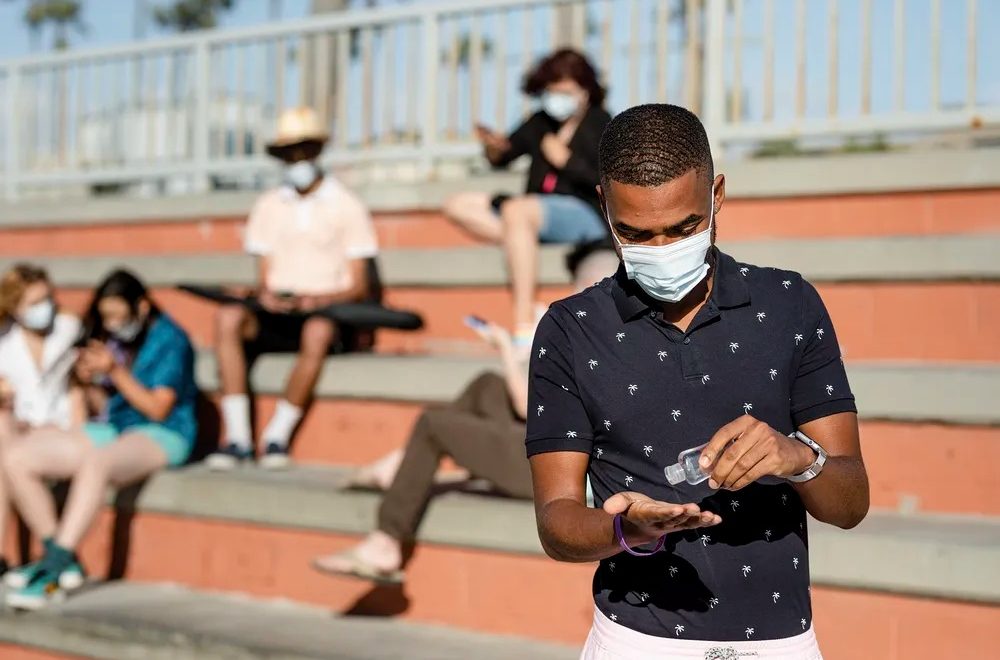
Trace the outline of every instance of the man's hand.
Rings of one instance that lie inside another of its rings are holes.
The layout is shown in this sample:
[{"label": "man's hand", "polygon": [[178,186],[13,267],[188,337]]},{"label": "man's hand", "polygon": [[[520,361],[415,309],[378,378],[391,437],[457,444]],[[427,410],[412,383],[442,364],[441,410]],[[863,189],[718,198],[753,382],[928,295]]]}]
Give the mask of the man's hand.
[{"label": "man's hand", "polygon": [[808,446],[775,430],[765,423],[749,415],[744,415],[724,426],[717,432],[702,451],[700,461],[701,468],[710,474],[709,486],[714,489],[738,490],[765,476],[787,477],[801,473],[815,461],[815,454]]},{"label": "man's hand", "polygon": [[610,515],[623,514],[623,533],[629,545],[638,545],[654,541],[665,534],[716,525],[721,522],[721,517],[709,511],[703,511],[695,504],[673,504],[654,500],[645,495],[635,492],[619,492],[604,502],[603,510]]},{"label": "man's hand", "polygon": [[567,163],[572,153],[567,145],[554,134],[548,132],[543,138],[540,146],[543,155],[547,162],[557,169],[562,169]]},{"label": "man's hand", "polygon": [[258,296],[257,300],[266,311],[277,314],[286,314],[296,310],[299,301],[294,297],[287,297],[279,296],[273,292],[266,290],[262,290]]}]

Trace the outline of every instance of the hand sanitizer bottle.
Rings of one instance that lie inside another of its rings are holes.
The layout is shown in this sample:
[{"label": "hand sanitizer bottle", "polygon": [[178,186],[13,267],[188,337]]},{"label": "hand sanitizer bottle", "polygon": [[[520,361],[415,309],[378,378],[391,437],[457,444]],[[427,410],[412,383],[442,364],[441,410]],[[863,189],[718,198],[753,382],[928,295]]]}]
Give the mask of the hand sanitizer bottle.
[{"label": "hand sanitizer bottle", "polygon": [[667,466],[664,470],[666,478],[671,485],[677,485],[685,481],[689,484],[694,485],[701,483],[709,478],[709,473],[704,472],[699,464],[702,449],[708,444],[707,443],[683,451],[679,454],[677,463]]}]

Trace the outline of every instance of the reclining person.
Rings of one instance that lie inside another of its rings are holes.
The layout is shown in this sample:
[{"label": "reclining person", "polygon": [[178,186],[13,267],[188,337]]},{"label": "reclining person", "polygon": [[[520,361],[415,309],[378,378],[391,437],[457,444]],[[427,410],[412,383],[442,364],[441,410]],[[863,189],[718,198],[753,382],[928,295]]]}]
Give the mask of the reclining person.
[{"label": "reclining person", "polygon": [[[427,409],[418,420],[404,449],[393,453],[361,471],[352,483],[386,490],[378,515],[378,528],[357,545],[343,552],[317,558],[313,567],[323,572],[362,578],[384,583],[397,583],[403,580],[404,547],[412,543],[431,497],[440,460],[447,455],[472,477],[488,481],[499,492],[515,498],[531,498],[532,492],[529,465],[524,451],[525,421],[527,414],[527,364],[519,359],[508,331],[494,323],[476,324],[477,331],[483,339],[498,349],[502,365],[501,372],[487,372],[475,379],[456,400],[444,407]],[[618,266],[618,257],[607,243],[593,243],[575,250],[567,260],[574,277],[575,289],[580,290],[613,274]]]}]

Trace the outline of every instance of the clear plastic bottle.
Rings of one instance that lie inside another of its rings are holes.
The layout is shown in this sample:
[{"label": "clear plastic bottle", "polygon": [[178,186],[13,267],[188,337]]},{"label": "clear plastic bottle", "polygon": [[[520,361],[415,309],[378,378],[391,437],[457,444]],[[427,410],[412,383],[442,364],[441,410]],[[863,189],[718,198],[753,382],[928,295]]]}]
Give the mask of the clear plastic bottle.
[{"label": "clear plastic bottle", "polygon": [[671,485],[677,485],[685,481],[689,484],[696,485],[708,479],[710,475],[701,469],[699,462],[701,451],[708,444],[707,443],[683,451],[679,454],[677,463],[667,466],[664,470],[666,478]]}]

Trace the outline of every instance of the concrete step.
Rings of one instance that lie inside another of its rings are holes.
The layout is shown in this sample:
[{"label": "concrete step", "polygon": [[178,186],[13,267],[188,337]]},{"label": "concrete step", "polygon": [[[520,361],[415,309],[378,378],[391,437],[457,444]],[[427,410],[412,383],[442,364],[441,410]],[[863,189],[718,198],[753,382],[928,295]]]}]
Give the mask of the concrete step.
[{"label": "concrete step", "polygon": [[[862,418],[911,422],[941,422],[955,424],[1000,425],[1000,408],[994,405],[995,393],[1000,391],[1000,365],[944,364],[848,363],[848,372]],[[425,355],[399,356],[356,354],[329,358],[320,376],[316,391],[318,397],[425,402],[452,400],[476,376],[484,371],[497,368],[497,360],[489,358]],[[295,358],[289,355],[268,355],[260,359],[251,375],[252,386],[258,393],[275,394],[280,392],[286,375]],[[206,351],[200,355],[197,369],[199,384],[207,391],[217,390],[217,371],[213,356]]]},{"label": "concrete step", "polygon": [[[125,498],[117,518],[109,509],[103,512],[80,552],[93,576],[122,575],[134,581],[179,583],[189,588],[242,593],[261,598],[286,598],[343,613],[394,616],[407,620],[579,645],[584,638],[592,615],[590,591],[592,564],[559,564],[540,554],[531,503],[453,492],[436,497],[431,505],[402,589],[377,588],[352,580],[320,576],[308,567],[313,556],[345,548],[373,525],[377,495],[337,491],[345,473],[333,469],[299,468],[278,474],[248,469],[223,476],[192,468],[157,475],[136,495]],[[932,658],[925,653],[898,655],[916,641],[943,636],[955,657],[989,657],[981,643],[995,632],[1000,577],[995,570],[1000,524],[997,518],[903,516],[874,511],[858,529],[847,532],[813,522],[810,526],[814,614],[825,656],[834,660],[857,658],[856,640],[865,639],[879,658]],[[530,584],[531,598],[522,597]]]},{"label": "concrete step", "polygon": [[[968,516],[910,515],[874,511],[859,527],[849,532],[811,521],[810,536],[812,578],[817,584],[1000,604],[1000,571],[979,569],[994,564],[1000,544],[1000,519]],[[227,520],[269,527],[309,529],[340,534],[362,534],[373,528],[379,498],[377,494],[341,490],[349,472],[339,468],[306,466],[279,473],[249,468],[219,475],[196,466],[155,476],[142,491],[136,503],[139,512]],[[505,553],[542,555],[531,502],[455,491],[434,498],[418,537],[422,542]]]},{"label": "concrete step", "polygon": [[433,660],[506,660],[517,657],[545,660],[569,660],[578,656],[576,649],[554,644],[362,616],[336,616],[324,609],[281,601],[260,600],[244,596],[209,593],[167,584],[143,584],[111,583],[95,587],[41,613],[26,615],[0,614],[0,640],[24,647],[110,660],[132,660],[139,657],[151,660],[318,660],[395,660],[402,658]]},{"label": "concrete step", "polygon": [[[1000,262],[994,258],[1000,245],[1000,232],[980,235],[957,235],[937,237],[905,235],[873,238],[809,239],[790,239],[759,241],[729,241],[719,244],[739,260],[798,271],[813,282],[885,282],[1000,281]],[[115,267],[127,267],[141,273],[149,286],[172,286],[182,282],[201,282],[225,285],[245,285],[255,283],[256,270],[253,256],[231,253],[206,254],[47,256],[21,252],[16,259],[34,261],[48,268],[54,280],[64,287],[87,287]],[[506,284],[507,278],[502,251],[498,248],[472,247],[385,250],[380,257],[383,280],[388,287],[417,287],[496,286]],[[565,246],[543,247],[539,265],[539,282],[543,285],[567,285],[570,279],[564,265]],[[9,267],[16,258],[9,256],[0,258],[0,270]]]},{"label": "concrete step", "polygon": [[[103,576],[109,563],[131,580],[180,583],[190,588],[241,592],[263,598],[288,598],[343,613],[398,616],[407,620],[579,645],[585,636],[593,612],[590,597],[592,565],[558,564],[540,554],[530,503],[462,493],[443,494],[432,502],[403,589],[374,588],[358,581],[319,576],[308,567],[313,556],[345,548],[373,525],[377,495],[336,491],[344,474],[332,469],[299,468],[280,475],[249,469],[222,476],[192,468],[158,475],[150,481],[118,519],[106,510],[81,550],[84,561],[94,575]],[[860,526],[849,533],[812,522],[810,531],[815,619],[826,657],[837,660],[857,657],[858,642],[880,651],[871,657],[932,658],[923,652],[901,656],[894,650],[912,647],[913,640],[944,635],[948,650],[973,658],[995,629],[1000,576],[995,569],[1000,526],[997,518],[902,516],[875,512]],[[531,585],[531,599],[523,598],[525,585]]]}]

